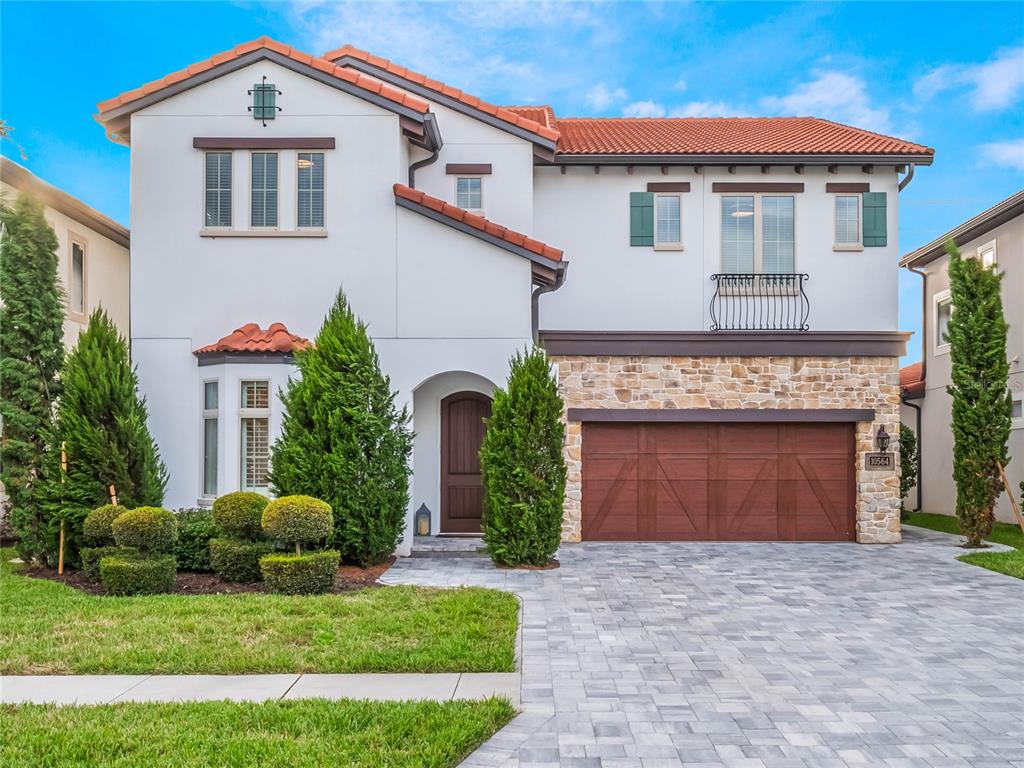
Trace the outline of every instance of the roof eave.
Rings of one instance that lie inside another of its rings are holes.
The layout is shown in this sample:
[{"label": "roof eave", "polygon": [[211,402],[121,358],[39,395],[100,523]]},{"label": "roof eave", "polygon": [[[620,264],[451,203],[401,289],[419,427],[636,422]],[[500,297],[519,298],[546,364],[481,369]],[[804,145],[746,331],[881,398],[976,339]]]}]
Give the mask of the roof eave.
[{"label": "roof eave", "polygon": [[665,153],[658,154],[616,153],[568,153],[556,151],[553,163],[557,165],[738,165],[903,165],[909,164],[926,166],[932,164],[934,157],[933,153],[910,154],[905,153],[897,154],[773,154]]}]

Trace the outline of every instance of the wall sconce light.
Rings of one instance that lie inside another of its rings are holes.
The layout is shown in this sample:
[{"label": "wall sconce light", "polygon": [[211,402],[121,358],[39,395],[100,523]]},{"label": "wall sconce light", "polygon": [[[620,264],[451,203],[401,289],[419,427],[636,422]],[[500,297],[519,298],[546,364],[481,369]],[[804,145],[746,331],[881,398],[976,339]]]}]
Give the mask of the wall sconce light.
[{"label": "wall sconce light", "polygon": [[414,526],[415,534],[419,536],[429,536],[431,532],[431,515],[430,511],[425,504],[421,504],[415,514]]},{"label": "wall sconce light", "polygon": [[876,444],[880,452],[886,452],[890,442],[891,437],[887,432],[884,425],[881,425],[876,435]]}]

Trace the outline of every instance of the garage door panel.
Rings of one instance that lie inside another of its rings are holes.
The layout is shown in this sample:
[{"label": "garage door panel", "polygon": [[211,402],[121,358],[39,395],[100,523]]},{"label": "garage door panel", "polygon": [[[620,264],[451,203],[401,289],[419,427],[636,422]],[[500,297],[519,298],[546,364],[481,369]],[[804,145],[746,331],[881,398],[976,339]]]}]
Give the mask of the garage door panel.
[{"label": "garage door panel", "polygon": [[639,440],[640,424],[601,424],[599,425],[585,425],[583,431],[583,439],[584,449],[590,457],[601,454],[634,455],[639,449]]},{"label": "garage door panel", "polygon": [[837,429],[835,424],[789,424],[784,427],[783,451],[794,453],[805,453],[817,456],[829,455],[839,457],[845,457],[849,455],[850,449],[850,433],[848,429]]},{"label": "garage door panel", "polygon": [[751,424],[724,424],[716,426],[717,438],[711,449],[717,453],[738,454],[774,455],[779,452],[779,425],[771,424],[749,423]]},{"label": "garage door panel", "polygon": [[679,425],[671,424],[647,424],[640,432],[640,446],[642,451],[661,455],[668,454],[692,454],[706,457],[709,447],[709,433],[712,425],[700,424],[691,424],[682,429]]},{"label": "garage door panel", "polygon": [[705,538],[709,535],[708,499],[709,485],[705,477],[691,480],[670,480],[664,479],[646,484],[641,492],[641,512],[650,512],[645,517],[649,518],[648,528],[652,538],[672,540],[683,537]]}]

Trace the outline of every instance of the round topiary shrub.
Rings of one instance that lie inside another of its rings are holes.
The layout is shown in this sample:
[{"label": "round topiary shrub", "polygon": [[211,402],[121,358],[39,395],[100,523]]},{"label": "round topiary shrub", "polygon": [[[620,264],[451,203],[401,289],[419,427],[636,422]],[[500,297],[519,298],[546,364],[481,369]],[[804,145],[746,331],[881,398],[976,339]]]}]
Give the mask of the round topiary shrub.
[{"label": "round topiary shrub", "polygon": [[301,555],[301,544],[319,541],[329,537],[333,527],[333,517],[331,508],[326,502],[309,496],[296,495],[281,497],[270,502],[263,511],[262,522],[263,530],[273,539],[295,544],[296,555]]},{"label": "round topiary shrub", "polygon": [[101,559],[99,565],[100,579],[109,595],[133,595],[166,593],[173,589],[176,569],[174,557],[170,555],[158,555],[144,558],[117,556],[109,556]]},{"label": "round topiary shrub", "polygon": [[176,511],[178,538],[173,550],[179,569],[196,572],[207,572],[211,571],[210,552],[210,540],[218,535],[219,529],[214,520],[211,509],[194,508]]},{"label": "round topiary shrub", "polygon": [[177,522],[175,516],[168,510],[157,507],[140,507],[124,513],[115,519],[112,524],[113,537],[118,546],[135,547],[145,555],[151,553],[167,553],[171,551],[177,538]]},{"label": "round topiary shrub", "polygon": [[213,504],[213,517],[217,525],[226,535],[251,540],[262,538],[263,530],[261,526],[262,514],[269,500],[259,493],[239,491],[227,494],[216,499]]},{"label": "round topiary shrub", "polygon": [[292,595],[307,594],[321,594],[331,591],[340,559],[340,555],[337,551],[325,550],[302,555],[282,554],[272,554],[262,557],[258,563],[264,580],[270,590],[275,593]]},{"label": "round topiary shrub", "polygon": [[122,514],[129,510],[121,505],[108,504],[99,507],[91,511],[85,518],[83,524],[83,534],[86,540],[97,547],[113,544],[112,522]]},{"label": "round topiary shrub", "polygon": [[209,541],[209,557],[212,570],[222,579],[229,582],[246,583],[259,581],[261,577],[260,558],[273,552],[273,544],[265,541],[249,541],[225,538],[214,538]]},{"label": "round topiary shrub", "polygon": [[81,561],[82,571],[88,580],[97,583],[100,579],[99,563],[103,558],[112,556],[133,557],[139,557],[138,549],[110,545],[90,548],[83,548],[79,550],[79,556]]}]

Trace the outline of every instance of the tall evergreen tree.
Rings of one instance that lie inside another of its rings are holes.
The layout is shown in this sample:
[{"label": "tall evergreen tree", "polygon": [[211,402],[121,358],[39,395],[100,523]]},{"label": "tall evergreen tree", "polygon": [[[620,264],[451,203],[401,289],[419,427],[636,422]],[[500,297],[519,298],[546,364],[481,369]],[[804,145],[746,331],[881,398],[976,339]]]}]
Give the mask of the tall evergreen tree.
[{"label": "tall evergreen tree", "polygon": [[45,446],[43,436],[52,419],[52,408],[60,392],[59,374],[63,359],[63,296],[58,281],[57,238],[45,219],[43,206],[22,193],[13,206],[0,205],[3,234],[0,241],[0,406],[2,433],[0,440],[0,477],[8,497],[8,520],[18,539],[19,554],[26,559],[35,559],[44,549],[44,520],[41,508],[41,485],[39,474]]},{"label": "tall evergreen tree", "polygon": [[480,454],[484,495],[483,534],[485,544],[493,560],[502,565],[546,565],[556,552],[560,541],[567,470],[563,454],[565,428],[561,418],[563,406],[548,358],[542,349],[536,347],[525,354],[518,354],[512,359],[507,389],[495,389],[491,415]]},{"label": "tall evergreen tree", "polygon": [[[58,406],[55,422],[49,433],[45,464],[47,514],[49,522],[49,553],[55,551],[60,519],[65,521],[69,554],[72,558],[80,540],[84,518],[90,510],[110,502],[109,486],[114,484],[119,504],[125,507],[161,506],[168,476],[148,427],[146,403],[137,393],[137,375],[130,362],[127,344],[105,311],[97,308],[91,315],[88,326],[67,358],[62,375],[64,390]],[[63,473],[59,464],[62,443],[67,453],[67,473]]]},{"label": "tall evergreen tree", "polygon": [[413,448],[407,408],[397,409],[389,377],[381,372],[379,360],[365,325],[357,318],[340,290],[311,348],[298,352],[295,360],[301,376],[291,379],[281,397],[284,407],[281,437],[273,445],[270,480],[277,495],[308,495],[325,501],[332,507],[334,518],[333,544],[346,560],[367,566],[381,561],[392,553],[402,537],[409,495],[409,459]]},{"label": "tall evergreen tree", "polygon": [[952,398],[952,428],[954,439],[953,476],[957,489],[956,511],[968,546],[979,546],[991,532],[995,521],[994,509],[1004,485],[997,464],[1007,465],[1009,459],[1007,445],[1011,428],[1012,401],[1008,386],[1007,333],[1008,325],[1004,317],[1001,298],[1001,274],[983,266],[979,259],[963,259],[954,241],[945,245],[949,256],[949,273],[953,310],[948,325],[947,336],[950,346],[952,384],[947,388]]}]

